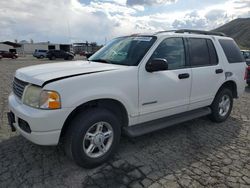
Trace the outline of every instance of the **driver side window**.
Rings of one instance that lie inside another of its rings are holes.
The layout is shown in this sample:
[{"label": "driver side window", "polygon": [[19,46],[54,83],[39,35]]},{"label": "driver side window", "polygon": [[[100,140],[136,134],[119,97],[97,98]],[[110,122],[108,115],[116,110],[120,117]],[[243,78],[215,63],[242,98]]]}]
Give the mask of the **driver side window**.
[{"label": "driver side window", "polygon": [[152,55],[150,59],[158,58],[162,58],[167,60],[168,64],[168,69],[170,70],[179,69],[185,67],[185,50],[183,40],[182,38],[168,38],[164,40],[163,40],[159,45]]}]

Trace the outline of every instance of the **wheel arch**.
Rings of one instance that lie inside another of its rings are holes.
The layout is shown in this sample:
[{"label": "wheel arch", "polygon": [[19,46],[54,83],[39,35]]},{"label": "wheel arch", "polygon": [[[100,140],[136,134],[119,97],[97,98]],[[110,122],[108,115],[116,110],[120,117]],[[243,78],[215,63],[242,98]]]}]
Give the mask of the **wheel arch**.
[{"label": "wheel arch", "polygon": [[238,98],[238,94],[236,82],[232,80],[227,80],[229,81],[224,82],[220,87],[217,92],[215,96],[224,88],[227,88],[231,90],[233,95],[233,98]]},{"label": "wheel arch", "polygon": [[110,111],[116,115],[119,119],[121,123],[122,126],[128,126],[129,120],[127,109],[126,109],[124,104],[121,102],[115,99],[107,98],[103,98],[101,99],[97,99],[86,102],[78,106],[69,114],[64,123],[61,131],[60,140],[63,138],[66,132],[70,125],[71,120],[79,113],[82,113],[87,110],[91,108],[104,108]]}]

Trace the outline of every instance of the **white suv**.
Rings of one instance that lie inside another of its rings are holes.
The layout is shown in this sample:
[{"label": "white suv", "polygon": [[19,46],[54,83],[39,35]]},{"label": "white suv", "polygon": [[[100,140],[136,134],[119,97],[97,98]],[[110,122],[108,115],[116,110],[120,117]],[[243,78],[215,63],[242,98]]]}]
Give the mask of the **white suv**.
[{"label": "white suv", "polygon": [[224,122],[230,114],[233,104],[233,99],[243,93],[245,85],[244,75],[246,64],[237,45],[233,40],[218,33],[190,30],[179,30],[174,32],[160,32],[150,35],[135,35],[116,38],[105,46],[86,61],[80,61],[32,66],[17,70],[13,83],[13,91],[9,97],[9,105],[10,111],[8,115],[9,123],[13,130],[18,130],[25,138],[39,145],[57,145],[60,141],[64,144],[66,152],[77,164],[88,168],[96,166],[107,160],[117,149],[122,132],[129,136],[138,136],[195,118],[207,115],[215,122]]}]

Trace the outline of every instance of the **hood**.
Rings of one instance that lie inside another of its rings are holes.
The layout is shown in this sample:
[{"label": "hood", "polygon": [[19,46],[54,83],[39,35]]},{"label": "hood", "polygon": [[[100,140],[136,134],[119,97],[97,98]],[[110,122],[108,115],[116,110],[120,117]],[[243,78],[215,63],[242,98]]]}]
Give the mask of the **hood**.
[{"label": "hood", "polygon": [[127,67],[125,66],[117,65],[101,63],[85,61],[73,61],[69,62],[66,62],[47,64],[31,66],[19,69],[16,72],[16,78],[17,78],[26,82],[34,84],[41,86],[51,81],[63,79],[74,76],[78,76],[86,74],[91,74],[114,70],[119,69]]}]

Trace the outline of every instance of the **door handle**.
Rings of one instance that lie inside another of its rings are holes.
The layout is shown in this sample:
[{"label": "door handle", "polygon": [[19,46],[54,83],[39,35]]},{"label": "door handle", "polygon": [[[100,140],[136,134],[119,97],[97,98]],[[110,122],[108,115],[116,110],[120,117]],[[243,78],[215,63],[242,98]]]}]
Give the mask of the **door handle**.
[{"label": "door handle", "polygon": [[179,74],[178,77],[180,79],[186,79],[190,77],[189,73],[182,73],[184,74]]},{"label": "door handle", "polygon": [[216,69],[215,72],[217,74],[223,73],[223,69]]}]

